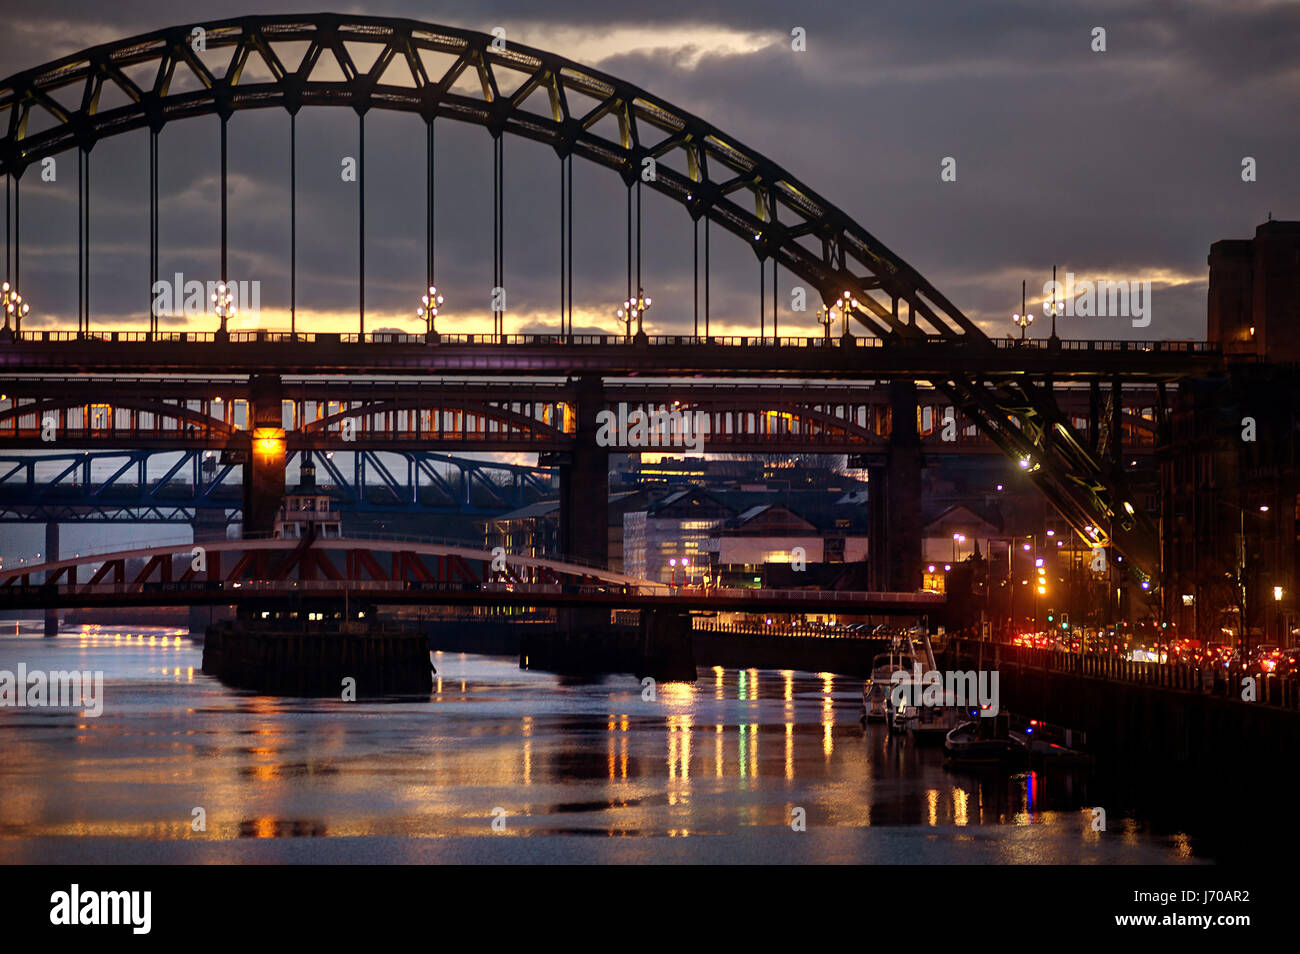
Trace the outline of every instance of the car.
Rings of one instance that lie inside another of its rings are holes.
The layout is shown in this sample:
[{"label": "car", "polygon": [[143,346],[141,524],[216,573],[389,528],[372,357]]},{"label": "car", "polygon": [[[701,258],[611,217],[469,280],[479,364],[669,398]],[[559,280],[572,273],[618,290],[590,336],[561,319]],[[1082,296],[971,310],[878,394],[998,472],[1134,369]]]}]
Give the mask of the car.
[{"label": "car", "polygon": [[1267,675],[1276,673],[1282,654],[1281,648],[1274,644],[1260,644],[1246,654],[1244,665],[1247,671]]},{"label": "car", "polygon": [[1278,675],[1293,676],[1300,674],[1300,648],[1292,648],[1280,651],[1276,671]]}]

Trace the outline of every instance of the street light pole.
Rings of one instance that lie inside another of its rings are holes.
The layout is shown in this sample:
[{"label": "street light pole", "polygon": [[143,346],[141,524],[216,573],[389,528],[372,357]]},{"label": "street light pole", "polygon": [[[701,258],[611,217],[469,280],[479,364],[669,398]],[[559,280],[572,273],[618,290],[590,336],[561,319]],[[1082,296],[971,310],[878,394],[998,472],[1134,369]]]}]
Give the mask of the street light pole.
[{"label": "street light pole", "polygon": [[851,308],[856,309],[860,303],[846,290],[837,302],[841,314],[842,322],[842,337],[847,339],[850,335],[848,327],[848,321],[849,313]]},{"label": "street light pole", "polygon": [[637,332],[635,338],[639,343],[647,340],[643,328],[643,317],[645,312],[652,304],[652,299],[645,296],[643,288],[638,287],[636,298],[629,297],[617,311],[616,313],[619,318],[625,321],[625,335],[631,338],[631,322],[634,317],[637,323]]},{"label": "street light pole", "polygon": [[228,337],[228,328],[227,323],[230,316],[236,313],[237,309],[233,305],[233,296],[228,286],[223,280],[217,286],[211,297],[215,312],[220,320],[218,335],[219,339],[224,340]]},{"label": "street light pole", "polygon": [[1013,314],[1012,318],[1013,324],[1019,325],[1021,332],[1020,341],[1023,342],[1026,337],[1026,330],[1028,326],[1034,320],[1034,316],[1026,311],[1026,282],[1022,279],[1022,307],[1020,312]]},{"label": "street light pole", "polygon": [[430,285],[421,299],[422,304],[417,310],[417,317],[426,319],[426,343],[436,343],[439,339],[435,325],[435,320],[439,312],[439,308],[445,301],[444,296],[440,295],[435,286]]}]

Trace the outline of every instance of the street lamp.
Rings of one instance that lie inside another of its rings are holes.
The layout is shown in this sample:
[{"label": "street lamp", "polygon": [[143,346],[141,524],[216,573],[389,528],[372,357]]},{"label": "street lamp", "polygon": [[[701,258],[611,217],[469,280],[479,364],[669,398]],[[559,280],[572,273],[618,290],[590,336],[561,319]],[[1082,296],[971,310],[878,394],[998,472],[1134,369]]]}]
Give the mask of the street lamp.
[{"label": "street lamp", "polygon": [[214,292],[211,296],[215,311],[220,320],[220,324],[217,336],[222,339],[228,337],[227,321],[230,316],[236,314],[237,310],[233,305],[233,296],[228,286],[224,281],[218,283]]},{"label": "street lamp", "polygon": [[850,292],[846,290],[836,301],[832,309],[837,309],[842,320],[842,337],[846,338],[850,336],[847,321],[851,309],[856,309],[860,306],[858,300],[853,297]]},{"label": "street lamp", "polygon": [[1043,310],[1044,314],[1050,316],[1052,321],[1051,333],[1050,338],[1057,339],[1056,328],[1056,318],[1064,313],[1064,305],[1056,299],[1056,292],[1059,287],[1057,283],[1057,271],[1056,266],[1053,266],[1053,277],[1052,282],[1053,292],[1053,296],[1050,301],[1045,299],[1043,303]]},{"label": "street lamp", "polygon": [[638,288],[637,296],[626,300],[617,312],[617,316],[626,322],[626,336],[631,337],[631,321],[635,318],[637,325],[637,332],[635,337],[639,340],[645,338],[643,327],[643,317],[645,312],[652,304],[652,299],[645,296],[643,288]]},{"label": "street lamp", "polygon": [[433,343],[438,341],[435,325],[435,320],[439,312],[439,306],[444,303],[444,296],[438,293],[435,286],[430,285],[421,299],[422,304],[417,310],[417,317],[426,319],[426,342]]},{"label": "street lamp", "polygon": [[958,560],[958,544],[966,542],[966,536],[958,531],[953,534],[953,561],[955,564]]},{"label": "street lamp", "polygon": [[1021,342],[1025,340],[1027,327],[1033,322],[1034,318],[1033,314],[1027,313],[1025,303],[1025,291],[1026,283],[1022,279],[1022,308],[1020,312],[1013,314],[1012,319],[1013,323],[1019,326],[1021,330]]},{"label": "street lamp", "polygon": [[4,330],[8,338],[9,327],[11,316],[14,320],[14,327],[13,334],[16,336],[21,334],[21,318],[30,311],[29,305],[17,291],[16,286],[12,286],[7,280],[0,287],[0,307],[4,313]]},{"label": "street lamp", "polygon": [[824,340],[829,341],[831,337],[831,327],[834,320],[834,316],[832,310],[827,305],[822,305],[817,312],[817,320],[824,328]]}]

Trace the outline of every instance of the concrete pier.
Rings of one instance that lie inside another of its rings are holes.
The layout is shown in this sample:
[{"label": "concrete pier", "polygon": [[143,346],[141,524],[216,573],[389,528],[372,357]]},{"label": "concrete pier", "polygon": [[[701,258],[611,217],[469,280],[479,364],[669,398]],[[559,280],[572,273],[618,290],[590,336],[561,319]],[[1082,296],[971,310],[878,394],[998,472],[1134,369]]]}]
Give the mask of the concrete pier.
[{"label": "concrete pier", "polygon": [[356,699],[402,694],[428,694],[432,689],[433,670],[426,634],[419,632],[386,632],[361,624],[297,630],[265,628],[239,620],[218,622],[209,627],[205,636],[202,671],[231,686],[276,695],[324,697],[342,697],[347,679],[355,680]]},{"label": "concrete pier", "polygon": [[593,675],[627,673],[668,682],[694,682],[697,676],[689,614],[647,610],[641,614],[641,623],[636,627],[605,624],[598,626],[563,626],[549,632],[529,632],[520,637],[520,667],[573,675]]}]

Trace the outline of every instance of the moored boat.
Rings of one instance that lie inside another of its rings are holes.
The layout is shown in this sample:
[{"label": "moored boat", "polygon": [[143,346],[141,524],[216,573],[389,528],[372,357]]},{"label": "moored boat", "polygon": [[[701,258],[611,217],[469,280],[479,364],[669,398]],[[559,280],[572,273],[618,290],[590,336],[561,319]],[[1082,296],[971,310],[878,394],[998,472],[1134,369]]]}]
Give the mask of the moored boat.
[{"label": "moored boat", "polygon": [[964,722],[949,731],[945,736],[944,745],[945,755],[950,761],[968,763],[1006,763],[1024,760],[1025,750],[1010,738],[1005,714],[991,718],[978,718]]},{"label": "moored boat", "polygon": [[1058,765],[1087,765],[1092,763],[1093,757],[1083,749],[1087,741],[1084,733],[1062,728],[1037,720],[1016,720],[1015,727],[1008,729],[1008,737],[1023,750],[1026,756],[1035,763]]},{"label": "moored boat", "polygon": [[913,681],[918,665],[923,667],[919,657],[910,651],[896,650],[875,657],[872,664],[872,675],[864,686],[862,697],[862,719],[867,722],[892,722],[891,713],[893,706],[891,697],[895,686],[894,677],[897,672],[905,673],[907,682]]},{"label": "moored boat", "polygon": [[948,734],[965,720],[965,713],[961,707],[947,702],[941,706],[922,706],[914,709],[914,717],[907,727],[908,733],[917,745],[942,745]]}]

